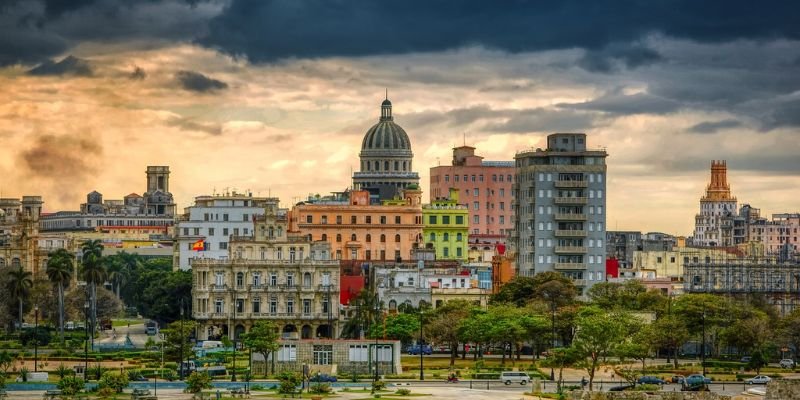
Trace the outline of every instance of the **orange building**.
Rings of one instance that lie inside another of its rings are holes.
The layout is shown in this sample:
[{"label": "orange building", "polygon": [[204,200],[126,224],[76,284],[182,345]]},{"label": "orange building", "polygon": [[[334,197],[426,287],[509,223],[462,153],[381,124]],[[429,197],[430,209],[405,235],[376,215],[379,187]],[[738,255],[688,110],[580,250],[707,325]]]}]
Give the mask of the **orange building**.
[{"label": "orange building", "polygon": [[306,202],[298,203],[290,212],[290,231],[306,236],[315,241],[326,241],[330,243],[333,258],[341,260],[410,260],[411,250],[422,242],[422,222],[421,191],[417,185],[412,185],[401,191],[402,198],[384,201],[379,205],[370,203],[370,193],[366,191],[351,191],[329,198],[311,198]]}]

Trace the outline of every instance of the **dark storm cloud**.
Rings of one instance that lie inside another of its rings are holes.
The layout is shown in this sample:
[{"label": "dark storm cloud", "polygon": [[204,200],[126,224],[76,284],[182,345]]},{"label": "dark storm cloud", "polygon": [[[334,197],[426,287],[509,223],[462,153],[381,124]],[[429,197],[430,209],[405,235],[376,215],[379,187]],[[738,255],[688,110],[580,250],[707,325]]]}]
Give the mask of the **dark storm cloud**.
[{"label": "dark storm cloud", "polygon": [[622,68],[631,69],[650,64],[658,61],[662,58],[660,54],[654,50],[638,44],[631,45],[615,43],[611,44],[600,50],[590,50],[578,61],[578,65],[582,68],[592,72],[609,73]]},{"label": "dark storm cloud", "polygon": [[554,110],[541,108],[525,109],[493,109],[485,105],[478,105],[471,107],[455,109],[444,112],[432,111],[424,111],[403,116],[397,119],[398,123],[411,130],[418,131],[424,131],[437,125],[458,128],[464,128],[474,124],[478,125],[477,129],[484,130],[491,132],[516,133],[562,131],[574,131],[585,130],[595,125],[595,121],[598,117],[587,112],[568,110]]},{"label": "dark storm cloud", "polygon": [[514,52],[575,48],[590,49],[585,65],[594,70],[608,69],[610,60],[618,60],[629,68],[659,60],[658,52],[640,46],[626,47],[614,43],[632,43],[651,33],[706,42],[719,42],[745,38],[800,38],[800,26],[796,20],[800,7],[800,3],[789,1],[755,3],[745,0],[676,1],[625,0],[610,2],[571,0],[552,2],[518,1],[499,4],[482,0],[447,1],[409,0],[399,6],[392,2],[367,0],[336,1],[324,0],[293,1],[265,0],[233,0],[223,13],[211,21],[209,33],[198,42],[236,56],[243,56],[256,63],[295,57],[355,56],[439,51],[473,45]]},{"label": "dark storm cloud", "polygon": [[147,40],[149,46],[159,43],[169,43],[190,40],[203,33],[209,19],[218,13],[222,5],[217,2],[166,0],[132,1],[128,0],[17,0],[0,0],[0,66],[38,63],[59,55],[86,41],[109,43],[116,43],[140,40]]},{"label": "dark storm cloud", "polygon": [[742,126],[742,123],[736,120],[730,119],[718,121],[709,121],[700,123],[693,126],[688,129],[688,132],[705,134],[714,133],[718,132],[718,131]]},{"label": "dark storm cloud", "polygon": [[629,95],[615,93],[605,95],[589,101],[581,103],[563,103],[556,105],[559,107],[579,110],[596,111],[618,115],[649,114],[665,114],[673,112],[680,108],[681,104],[673,100],[663,98],[645,93],[640,93]]},{"label": "dark storm cloud", "polygon": [[795,99],[788,101],[776,104],[763,119],[762,131],[768,131],[774,129],[785,127],[800,127],[800,99]]},{"label": "dark storm cloud", "polygon": [[176,78],[183,89],[200,93],[213,92],[219,90],[225,89],[229,86],[225,82],[215,79],[209,77],[197,72],[184,70],[176,72]]},{"label": "dark storm cloud", "polygon": [[41,76],[81,76],[88,77],[93,75],[92,69],[88,61],[74,57],[70,55],[58,62],[48,60],[36,67],[28,71],[28,75]]}]

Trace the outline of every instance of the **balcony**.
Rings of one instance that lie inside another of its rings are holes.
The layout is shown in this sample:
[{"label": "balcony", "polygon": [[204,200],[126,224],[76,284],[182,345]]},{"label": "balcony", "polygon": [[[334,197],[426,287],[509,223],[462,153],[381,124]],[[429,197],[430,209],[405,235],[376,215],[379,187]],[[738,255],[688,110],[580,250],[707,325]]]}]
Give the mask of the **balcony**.
[{"label": "balcony", "polygon": [[574,221],[585,221],[587,218],[586,214],[580,213],[582,214],[574,213],[556,213],[555,216],[555,220]]},{"label": "balcony", "polygon": [[555,181],[554,186],[557,188],[586,188],[587,186],[587,181]]},{"label": "balcony", "polygon": [[554,265],[554,269],[557,270],[585,270],[586,268],[586,264],[584,263],[555,263]]},{"label": "balcony", "polygon": [[555,197],[554,200],[555,204],[576,204],[580,205],[587,204],[587,198],[585,197]]},{"label": "balcony", "polygon": [[227,284],[225,284],[219,285],[214,284],[210,285],[210,290],[213,292],[227,292],[228,290],[229,289]]},{"label": "balcony", "polygon": [[248,289],[252,292],[264,292],[267,290],[265,285],[249,285]]},{"label": "balcony", "polygon": [[583,254],[587,252],[587,248],[584,246],[556,246],[555,249],[555,253],[560,254]]},{"label": "balcony", "polygon": [[555,236],[560,237],[585,237],[586,235],[586,230],[556,230],[555,232]]}]

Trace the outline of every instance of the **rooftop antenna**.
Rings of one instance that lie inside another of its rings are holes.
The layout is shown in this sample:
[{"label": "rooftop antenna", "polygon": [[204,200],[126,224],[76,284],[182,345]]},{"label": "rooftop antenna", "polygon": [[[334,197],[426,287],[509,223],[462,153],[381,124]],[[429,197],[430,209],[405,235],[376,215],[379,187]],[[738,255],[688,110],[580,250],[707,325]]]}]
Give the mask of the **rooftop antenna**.
[{"label": "rooftop antenna", "polygon": [[388,88],[389,87],[385,88],[385,100],[388,100]]},{"label": "rooftop antenna", "polygon": [[463,132],[463,145],[466,146],[466,132]]}]

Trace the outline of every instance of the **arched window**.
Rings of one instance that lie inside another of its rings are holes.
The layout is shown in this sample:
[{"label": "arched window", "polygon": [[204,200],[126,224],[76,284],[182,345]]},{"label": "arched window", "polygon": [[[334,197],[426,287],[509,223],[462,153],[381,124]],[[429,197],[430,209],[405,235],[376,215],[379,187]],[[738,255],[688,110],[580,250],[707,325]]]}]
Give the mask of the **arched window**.
[{"label": "arched window", "polygon": [[462,233],[457,233],[456,236],[456,241],[460,242],[461,240],[462,242]]},{"label": "arched window", "polygon": [[449,241],[449,233],[445,232],[444,234],[443,232],[443,240],[445,241]]},{"label": "arched window", "polygon": [[389,309],[391,310],[395,310],[397,306],[397,302],[394,300],[390,300],[389,305]]},{"label": "arched window", "polygon": [[395,241],[396,243],[400,243],[401,239],[401,236],[398,234],[396,234],[395,237]]},{"label": "arched window", "polygon": [[311,274],[307,272],[303,274],[303,286],[308,287],[310,287],[312,284]]},{"label": "arched window", "polygon": [[351,241],[355,241],[353,242],[357,241],[357,237],[355,233],[351,234]]},{"label": "arched window", "polygon": [[386,236],[383,234],[381,234],[380,238],[380,242],[385,243],[386,241]]},{"label": "arched window", "polygon": [[244,283],[244,275],[242,272],[238,272],[236,275],[236,286],[238,287],[242,287]]},{"label": "arched window", "polygon": [[336,237],[336,242],[340,242],[342,241],[342,237],[341,234],[337,234]]},{"label": "arched window", "polygon": [[321,239],[323,241],[327,241],[327,234],[322,234]]},{"label": "arched window", "polygon": [[371,243],[371,234],[367,234],[366,237],[365,241],[369,243],[370,241]]}]

